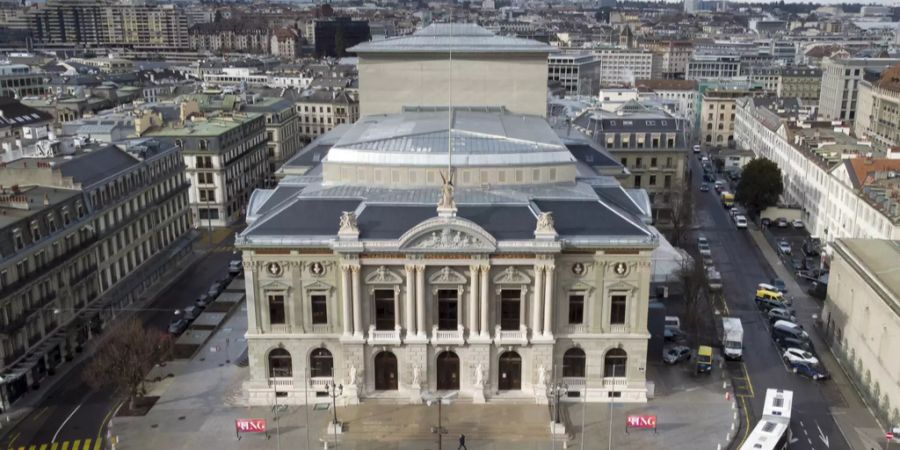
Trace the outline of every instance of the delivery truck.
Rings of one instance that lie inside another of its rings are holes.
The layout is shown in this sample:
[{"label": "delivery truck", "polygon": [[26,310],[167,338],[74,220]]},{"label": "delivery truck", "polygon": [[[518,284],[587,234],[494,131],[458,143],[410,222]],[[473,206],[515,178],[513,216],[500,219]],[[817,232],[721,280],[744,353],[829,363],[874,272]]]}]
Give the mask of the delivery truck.
[{"label": "delivery truck", "polygon": [[739,318],[733,317],[722,317],[722,325],[721,338],[724,356],[728,359],[735,360],[740,360],[742,357],[742,347],[743,331],[742,324]]}]

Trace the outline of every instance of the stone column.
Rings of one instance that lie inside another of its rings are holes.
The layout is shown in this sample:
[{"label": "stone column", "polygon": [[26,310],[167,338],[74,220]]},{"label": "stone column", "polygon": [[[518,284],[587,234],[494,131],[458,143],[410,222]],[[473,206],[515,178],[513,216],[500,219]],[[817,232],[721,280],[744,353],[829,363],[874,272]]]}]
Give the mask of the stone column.
[{"label": "stone column", "polygon": [[350,267],[352,278],[352,291],[353,313],[353,323],[354,329],[353,336],[362,339],[364,330],[363,329],[361,313],[360,276],[360,271],[361,267],[358,265],[354,265]]},{"label": "stone column", "polygon": [[478,331],[478,301],[479,289],[478,284],[480,267],[477,265],[470,265],[470,285],[468,313],[468,321],[469,335],[474,336]]},{"label": "stone column", "polygon": [[426,333],[425,312],[425,265],[416,265],[416,306],[417,328],[417,335],[424,337]]},{"label": "stone column", "polygon": [[342,314],[343,336],[349,337],[352,333],[351,310],[351,285],[349,272],[351,268],[347,265],[341,265],[342,301]]},{"label": "stone column", "polygon": [[548,337],[552,337],[553,309],[554,285],[554,272],[555,266],[551,265],[547,265],[545,268],[546,272],[544,303],[543,320],[543,334]]},{"label": "stone column", "polygon": [[413,337],[416,333],[416,326],[414,298],[415,292],[415,277],[416,271],[414,265],[409,264],[405,266],[406,280],[405,307],[405,322],[407,337]]},{"label": "stone column", "polygon": [[535,265],[534,270],[534,300],[532,303],[532,336],[537,336],[541,333],[542,325],[542,316],[544,285],[544,265]]},{"label": "stone column", "polygon": [[489,307],[490,303],[489,290],[489,279],[490,265],[482,265],[480,269],[480,288],[481,292],[480,297],[481,314],[480,323],[480,333],[482,339],[490,339]]},{"label": "stone column", "polygon": [[255,334],[260,332],[258,313],[260,306],[257,301],[256,278],[256,273],[254,267],[255,263],[245,263],[244,267],[245,279],[245,286],[248,321],[248,334]]}]

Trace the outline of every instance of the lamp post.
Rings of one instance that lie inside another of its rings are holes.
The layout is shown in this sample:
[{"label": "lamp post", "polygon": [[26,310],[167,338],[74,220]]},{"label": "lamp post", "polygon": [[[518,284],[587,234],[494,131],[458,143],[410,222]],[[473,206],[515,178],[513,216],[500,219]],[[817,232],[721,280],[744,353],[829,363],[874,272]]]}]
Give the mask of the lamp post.
[{"label": "lamp post", "polygon": [[[609,405],[609,420],[608,443],[608,449],[612,450],[612,439],[613,417],[613,412],[615,396],[615,380],[613,380]],[[612,374],[615,379],[617,364],[613,363],[612,366]]]},{"label": "lamp post", "polygon": [[555,399],[554,406],[554,423],[559,424],[561,423],[560,412],[560,397],[568,393],[568,387],[566,383],[560,382],[556,382],[555,384],[551,384],[549,388],[551,397],[552,395]]},{"label": "lamp post", "polygon": [[326,390],[328,394],[332,399],[333,418],[332,423],[332,430],[335,444],[336,446],[337,440],[337,436],[339,424],[337,417],[336,408],[336,398],[342,395],[343,391],[343,384],[335,384],[332,380],[332,383],[325,386]]},{"label": "lamp post", "polygon": [[432,427],[431,432],[438,435],[438,450],[442,450],[442,436],[448,432],[442,425],[442,405],[445,403],[449,404],[458,396],[458,392],[453,392],[444,396],[440,396],[434,393],[425,393],[422,397],[426,404],[430,407],[433,403],[437,403],[438,409],[438,423],[437,427]]}]

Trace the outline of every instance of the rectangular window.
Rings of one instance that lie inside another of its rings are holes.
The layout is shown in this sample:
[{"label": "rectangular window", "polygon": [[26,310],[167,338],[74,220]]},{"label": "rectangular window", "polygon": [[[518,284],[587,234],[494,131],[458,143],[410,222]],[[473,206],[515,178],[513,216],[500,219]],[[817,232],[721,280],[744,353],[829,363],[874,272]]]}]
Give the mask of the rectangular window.
[{"label": "rectangular window", "polygon": [[443,289],[438,291],[438,326],[440,330],[456,330],[458,322],[458,290]]},{"label": "rectangular window", "polygon": [[327,313],[327,299],[325,295],[311,295],[311,308],[312,324],[328,324]]},{"label": "rectangular window", "polygon": [[517,289],[505,289],[501,291],[500,320],[501,330],[518,330],[520,327],[521,297],[521,291]]},{"label": "rectangular window", "polygon": [[613,295],[611,298],[610,323],[615,325],[617,324],[621,325],[625,324],[626,316],[626,295]]},{"label": "rectangular window", "polygon": [[378,289],[374,291],[375,325],[377,330],[393,330],[395,325],[395,292],[391,289]]},{"label": "rectangular window", "polygon": [[284,295],[277,294],[279,295],[268,295],[269,312],[270,324],[286,324],[285,299]]},{"label": "rectangular window", "polygon": [[569,316],[568,320],[569,324],[584,324],[584,304],[585,298],[583,293],[569,294]]},{"label": "rectangular window", "polygon": [[656,186],[656,176],[654,175],[650,175],[649,180],[649,186]]},{"label": "rectangular window", "polygon": [[641,177],[640,175],[636,175],[634,178],[634,188],[640,188],[641,186]]}]

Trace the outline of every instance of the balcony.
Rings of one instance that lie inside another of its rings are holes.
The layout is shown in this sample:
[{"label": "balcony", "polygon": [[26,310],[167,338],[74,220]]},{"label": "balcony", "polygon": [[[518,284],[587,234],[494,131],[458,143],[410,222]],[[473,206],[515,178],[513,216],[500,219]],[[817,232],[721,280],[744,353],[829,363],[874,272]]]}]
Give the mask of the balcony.
[{"label": "balcony", "polygon": [[330,326],[327,324],[313,324],[312,327],[312,333],[317,334],[327,334],[331,332]]},{"label": "balcony", "polygon": [[603,387],[606,389],[623,389],[627,387],[627,377],[603,377]]},{"label": "balcony", "polygon": [[521,324],[519,330],[503,330],[498,324],[495,329],[494,344],[498,346],[509,345],[528,345],[527,331],[527,327]]},{"label": "balcony", "polygon": [[586,380],[585,377],[563,377],[562,380],[563,383],[568,386],[568,391],[579,391],[583,390],[586,384]]},{"label": "balcony", "polygon": [[293,389],[294,385],[293,377],[270,377],[268,380],[268,386],[276,390]]},{"label": "balcony", "polygon": [[465,342],[464,337],[464,325],[458,324],[456,330],[439,330],[437,325],[433,326],[431,341],[433,345],[464,345]]},{"label": "balcony", "polygon": [[270,333],[277,334],[287,334],[291,333],[291,326],[287,324],[271,324],[269,330]]},{"label": "balcony", "polygon": [[13,294],[18,290],[36,280],[52,274],[58,267],[69,262],[83,251],[98,241],[97,236],[92,236],[85,239],[81,242],[70,247],[59,257],[53,259],[43,264],[38,268],[13,282],[0,287],[0,297],[5,297]]},{"label": "balcony", "polygon": [[309,386],[311,390],[318,391],[327,391],[326,386],[330,384],[334,384],[334,380],[333,377],[311,377],[309,380]]},{"label": "balcony", "polygon": [[610,327],[610,333],[615,334],[623,334],[627,332],[627,326],[624,324],[611,324]]},{"label": "balcony", "polygon": [[401,327],[397,324],[393,330],[377,330],[374,325],[370,325],[368,333],[367,341],[369,345],[401,345]]},{"label": "balcony", "polygon": [[588,332],[588,326],[584,324],[571,324],[567,326],[567,330],[569,334],[584,334]]}]

